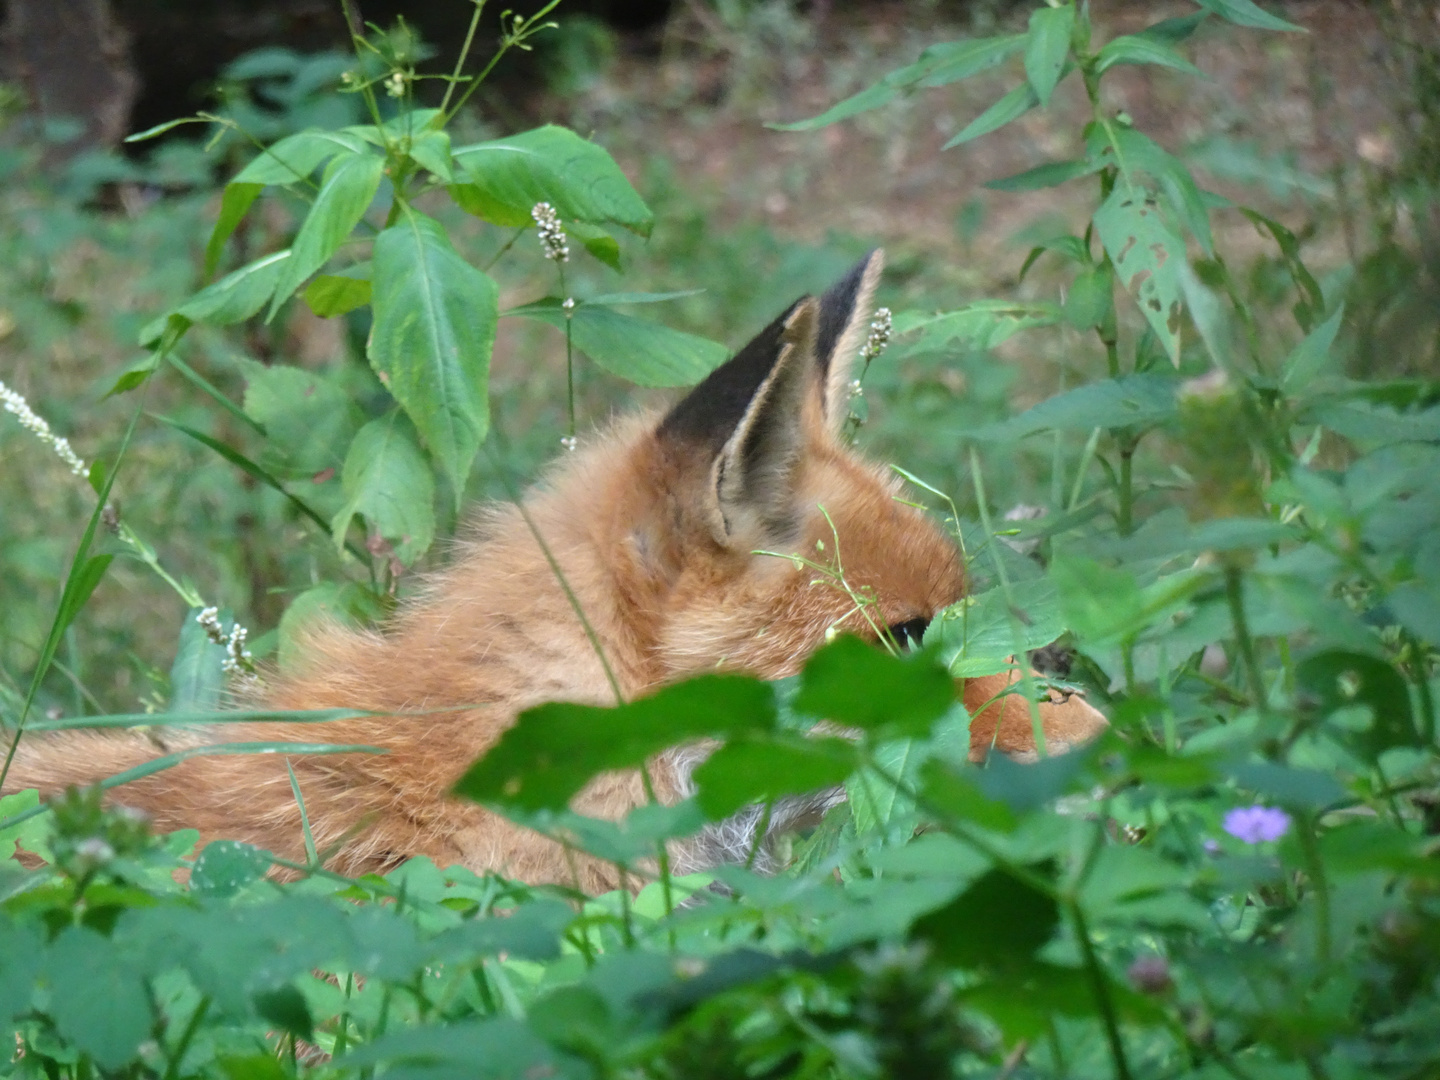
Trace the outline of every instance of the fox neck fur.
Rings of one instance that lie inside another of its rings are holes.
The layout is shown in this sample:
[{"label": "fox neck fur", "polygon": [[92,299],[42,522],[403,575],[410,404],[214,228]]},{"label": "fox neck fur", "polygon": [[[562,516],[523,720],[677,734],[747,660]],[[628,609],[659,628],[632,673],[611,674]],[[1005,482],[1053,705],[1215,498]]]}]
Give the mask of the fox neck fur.
[{"label": "fox neck fur", "polygon": [[[896,499],[896,482],[838,438],[847,412],[849,368],[866,332],[882,261],[876,251],[819,299],[803,297],[665,415],[631,417],[556,464],[521,504],[487,509],[449,568],[434,575],[383,632],[326,626],[310,634],[295,670],[272,678],[254,706],[282,710],[346,708],[375,714],[319,724],[237,724],[180,737],[77,733],[25,741],[7,786],[53,792],[68,784],[92,782],[167,751],[209,742],[292,741],[374,745],[386,753],[291,757],[316,847],[343,873],[384,872],[411,856],[598,892],[620,884],[617,868],[597,860],[571,858],[558,844],[446,793],[466,767],[490,748],[523,709],[550,700],[611,704],[691,673],[724,668],[775,678],[793,674],[834,628],[874,636],[873,627],[928,620],[963,594],[962,566],[952,542],[923,514]],[[147,811],[161,829],[198,828],[203,836],[245,840],[292,859],[302,857],[302,819],[283,760],[273,756],[200,756],[124,787],[120,801]],[[962,687],[973,717],[971,750],[1034,754],[1028,706],[1003,692],[1007,676]],[[752,844],[759,815],[744,815],[674,849],[674,868],[683,873],[739,856]],[[649,798],[638,773],[599,776],[575,801],[579,812],[616,820]],[[1083,742],[1104,727],[1104,718],[1077,697],[1042,702],[1041,713],[1051,751]],[[651,763],[654,794],[670,803],[691,793],[690,771],[705,751],[680,747]],[[820,812],[840,796],[790,800],[770,820],[773,829]],[[824,575],[787,555],[801,555],[834,571]]]}]

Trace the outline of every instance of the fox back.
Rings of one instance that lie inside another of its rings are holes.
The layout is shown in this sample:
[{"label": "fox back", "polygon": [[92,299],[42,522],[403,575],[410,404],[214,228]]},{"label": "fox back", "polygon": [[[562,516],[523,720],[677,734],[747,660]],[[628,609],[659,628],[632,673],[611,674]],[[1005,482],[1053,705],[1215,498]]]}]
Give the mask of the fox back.
[{"label": "fox back", "polygon": [[[559,845],[479,807],[447,797],[453,782],[530,706],[555,699],[606,705],[692,673],[728,668],[772,679],[792,674],[835,630],[875,637],[873,625],[918,629],[963,593],[963,568],[953,544],[925,515],[899,501],[895,480],[848,448],[838,435],[848,412],[849,369],[865,335],[882,260],[876,251],[820,298],[802,297],[666,414],[629,418],[557,463],[522,503],[485,510],[449,568],[433,575],[382,632],[328,626],[312,634],[294,671],[272,678],[254,706],[279,710],[358,709],[374,714],[318,724],[235,724],[178,737],[76,733],[25,740],[6,786],[53,793],[69,784],[92,782],[166,752],[204,743],[285,740],[378,746],[386,753],[291,756],[317,849],[333,851],[330,866],[345,873],[385,872],[415,854],[535,882],[571,882],[592,893],[616,886],[618,872],[597,860],[568,860]],[[148,812],[159,829],[198,828],[203,837],[241,839],[290,858],[303,858],[301,816],[283,760],[273,755],[199,756],[123,787],[120,801]],[[1002,694],[1004,676],[963,687],[972,715],[972,755],[991,747],[1022,756],[1034,752],[1028,706]],[[575,801],[580,812],[616,820],[648,798],[638,773],[598,777]],[[1082,742],[1104,726],[1104,719],[1080,699],[1055,699],[1040,706],[1051,751]],[[692,872],[750,844],[754,821],[676,847],[675,870]],[[652,763],[651,775],[658,798],[673,803],[691,792],[689,772],[703,754],[681,747]],[[797,561],[774,553],[837,561],[849,592]],[[834,794],[797,805],[772,828],[824,809]],[[867,615],[857,611],[851,592],[872,598]]]}]

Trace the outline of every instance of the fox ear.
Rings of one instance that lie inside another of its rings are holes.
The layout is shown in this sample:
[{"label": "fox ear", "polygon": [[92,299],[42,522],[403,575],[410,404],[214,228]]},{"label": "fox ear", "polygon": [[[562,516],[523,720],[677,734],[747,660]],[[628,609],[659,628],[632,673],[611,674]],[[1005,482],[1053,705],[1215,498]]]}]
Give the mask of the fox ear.
[{"label": "fox ear", "polygon": [[849,382],[854,362],[863,344],[873,312],[874,296],[884,264],[883,250],[876,249],[858,263],[839,281],[827,291],[820,300],[816,355],[820,366],[823,412],[827,426],[833,431],[838,431],[848,414]]},{"label": "fox ear", "polygon": [[758,540],[761,536],[780,540],[794,530],[794,475],[803,440],[802,418],[807,394],[814,383],[819,304],[813,297],[801,298],[725,364],[713,372],[668,414],[657,431],[660,437],[696,445],[714,454],[706,484],[704,513],[712,535],[724,546]]}]

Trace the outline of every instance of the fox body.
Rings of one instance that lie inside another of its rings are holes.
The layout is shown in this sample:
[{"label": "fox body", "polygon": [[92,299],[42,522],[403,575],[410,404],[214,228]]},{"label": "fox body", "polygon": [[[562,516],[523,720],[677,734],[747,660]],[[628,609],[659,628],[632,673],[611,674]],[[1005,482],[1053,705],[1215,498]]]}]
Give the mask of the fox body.
[{"label": "fox body", "polygon": [[[312,635],[296,670],[270,680],[257,706],[279,710],[360,709],[375,714],[316,724],[235,724],[163,740],[162,752],[205,743],[284,740],[373,745],[387,752],[291,757],[317,849],[335,849],[329,866],[346,873],[385,872],[412,855],[537,882],[574,882],[592,893],[617,886],[617,870],[597,860],[571,860],[557,843],[447,793],[469,764],[488,750],[523,709],[550,700],[614,704],[614,687],[575,607],[580,607],[626,700],[688,674],[725,668],[774,679],[795,673],[832,627],[875,636],[848,592],[794,560],[760,552],[800,553],[823,561],[838,541],[846,585],[871,599],[874,623],[917,629],[964,592],[962,566],[952,542],[923,514],[896,500],[896,483],[838,439],[847,411],[849,368],[866,332],[882,258],[877,251],[820,298],[802,298],[664,415],[632,417],[560,461],[522,503],[488,509],[450,567],[434,575],[382,633],[330,626]],[[120,801],[148,812],[160,829],[198,828],[203,836],[245,840],[287,857],[302,857],[302,822],[284,760],[274,755],[200,756],[121,788]],[[92,782],[157,756],[154,737],[79,732],[25,740],[6,786],[53,793],[70,784]],[[972,757],[994,748],[1022,757],[1035,754],[1029,708],[1018,696],[1001,693],[1014,675],[968,681],[961,690],[972,715]],[[690,871],[745,853],[759,815],[742,816],[674,849],[674,869]],[[1082,743],[1106,725],[1080,697],[1055,697],[1039,707],[1051,751]],[[582,813],[616,820],[648,799],[639,773],[599,776],[574,802]],[[661,801],[675,802],[693,791],[689,773],[704,751],[682,746],[652,762],[649,776]],[[773,814],[772,829],[819,811],[839,796],[823,793]]]}]

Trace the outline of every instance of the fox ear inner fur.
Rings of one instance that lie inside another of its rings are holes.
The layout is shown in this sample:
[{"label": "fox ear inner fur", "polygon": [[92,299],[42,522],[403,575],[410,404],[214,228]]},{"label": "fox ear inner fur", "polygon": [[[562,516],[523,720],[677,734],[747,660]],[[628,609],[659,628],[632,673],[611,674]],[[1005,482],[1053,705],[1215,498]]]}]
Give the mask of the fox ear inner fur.
[{"label": "fox ear inner fur", "polygon": [[711,533],[722,546],[749,546],[752,542],[784,540],[794,530],[794,471],[804,439],[803,422],[807,396],[815,392],[827,429],[837,430],[843,421],[848,376],[862,340],[884,258],[877,249],[860,262],[818,300],[802,297],[678,403],[663,420],[657,433],[660,437],[697,445],[714,454],[707,517]]}]

